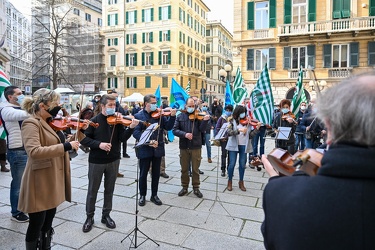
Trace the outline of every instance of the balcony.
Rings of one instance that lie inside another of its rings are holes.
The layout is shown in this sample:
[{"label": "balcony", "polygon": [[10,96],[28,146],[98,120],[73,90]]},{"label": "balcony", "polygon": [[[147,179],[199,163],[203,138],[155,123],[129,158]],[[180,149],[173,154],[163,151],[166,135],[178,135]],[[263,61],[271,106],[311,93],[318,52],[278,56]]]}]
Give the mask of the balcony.
[{"label": "balcony", "polygon": [[332,68],[328,70],[328,77],[335,78],[346,78],[350,76],[351,74],[351,68]]},{"label": "balcony", "polygon": [[129,70],[134,70],[136,68],[133,66],[129,66]]},{"label": "balcony", "polygon": [[250,39],[261,39],[274,38],[274,29],[255,29],[257,30],[253,30],[250,34]]},{"label": "balcony", "polygon": [[151,65],[147,65],[146,67],[145,65],[145,69],[151,69]]},{"label": "balcony", "polygon": [[306,23],[290,24],[280,25],[278,28],[278,36],[287,36],[308,35],[328,33],[347,32],[357,32],[367,30],[375,30],[375,16],[371,16],[369,17],[364,17],[345,19],[339,19],[323,21],[311,22]]},{"label": "balcony", "polygon": [[[289,70],[288,73],[288,78],[293,79],[297,79],[299,76],[299,69],[291,69],[293,70]],[[303,74],[303,78],[306,79],[307,75],[306,77],[306,72],[304,69]]]},{"label": "balcony", "polygon": [[107,75],[111,74],[116,75],[117,71],[116,73],[116,67],[114,66],[110,67],[106,67],[106,73]]},{"label": "balcony", "polygon": [[168,69],[169,67],[169,65],[167,63],[166,65],[162,65],[161,68],[164,69]]}]

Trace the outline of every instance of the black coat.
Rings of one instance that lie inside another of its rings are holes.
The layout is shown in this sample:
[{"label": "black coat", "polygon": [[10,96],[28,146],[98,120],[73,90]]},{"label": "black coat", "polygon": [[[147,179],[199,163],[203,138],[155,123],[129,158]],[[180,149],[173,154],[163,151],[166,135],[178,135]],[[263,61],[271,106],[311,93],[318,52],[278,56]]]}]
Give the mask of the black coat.
[{"label": "black coat", "polygon": [[263,199],[263,207],[265,214],[265,219],[262,225],[262,231],[266,249],[305,250],[315,250],[330,249],[334,250],[375,249],[375,243],[375,170],[374,166],[375,158],[375,148],[369,148],[346,144],[331,146],[322,159],[322,166],[315,177],[303,175],[288,177],[272,177],[264,190]]}]

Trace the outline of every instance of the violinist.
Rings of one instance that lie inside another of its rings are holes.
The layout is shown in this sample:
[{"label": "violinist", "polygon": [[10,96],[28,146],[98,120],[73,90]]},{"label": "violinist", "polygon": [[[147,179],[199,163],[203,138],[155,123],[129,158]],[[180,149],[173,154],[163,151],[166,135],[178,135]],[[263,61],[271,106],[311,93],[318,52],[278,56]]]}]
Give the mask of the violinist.
[{"label": "violinist", "polygon": [[294,114],[290,111],[291,103],[288,99],[283,99],[280,103],[281,111],[282,112],[278,113],[274,119],[272,128],[276,130],[277,133],[279,127],[291,127],[291,131],[288,140],[276,140],[276,146],[277,148],[281,148],[287,150],[290,154],[294,154],[295,150],[294,149],[295,139],[294,135],[296,128],[296,123]]},{"label": "violinist", "polygon": [[[150,138],[150,142],[148,146],[143,146],[137,149],[136,154],[139,161],[140,174],[139,181],[139,188],[140,194],[139,205],[143,207],[146,203],[147,185],[147,174],[152,163],[151,197],[150,201],[157,205],[162,205],[162,202],[158,196],[158,187],[160,176],[160,168],[162,157],[165,156],[164,134],[163,130],[171,130],[176,118],[176,109],[171,109],[169,118],[161,115],[158,119],[152,118],[151,113],[157,109],[156,95],[149,94],[144,96],[144,109],[135,114],[135,118],[139,120],[146,121],[151,124],[158,123],[159,125],[158,129],[154,131]],[[138,142],[140,139],[142,134],[146,128],[145,123],[139,123],[137,127],[134,130],[133,136]]]},{"label": "violinist", "polygon": [[116,99],[113,95],[108,94],[101,97],[99,104],[101,107],[101,113],[91,119],[92,122],[100,124],[97,128],[90,126],[85,132],[86,137],[80,142],[85,146],[90,147],[88,175],[88,190],[86,202],[86,215],[87,217],[82,229],[85,233],[90,231],[94,223],[95,203],[96,205],[97,194],[104,174],[104,200],[101,220],[107,227],[112,229],[116,227],[114,220],[109,216],[112,209],[112,202],[114,189],[120,162],[120,142],[128,139],[131,135],[135,126],[139,123],[134,119],[128,127],[125,127],[121,124],[109,125],[107,121],[107,116],[115,115]]},{"label": "violinist", "polygon": [[193,98],[188,98],[186,104],[186,112],[181,113],[177,118],[173,128],[173,134],[181,139],[179,141],[180,154],[181,176],[181,182],[182,188],[178,195],[179,196],[185,196],[188,192],[188,188],[190,179],[188,173],[190,161],[192,166],[192,178],[193,192],[197,197],[202,198],[203,196],[199,189],[200,183],[199,170],[201,159],[202,137],[202,133],[205,133],[208,125],[209,115],[204,115],[202,120],[195,119],[194,115],[196,111],[197,107],[194,102]]},{"label": "violinist", "polygon": [[295,151],[296,153],[298,149],[303,150],[304,150],[305,146],[305,138],[304,133],[305,135],[305,131],[303,128],[301,123],[302,121],[303,116],[307,109],[307,105],[306,102],[302,102],[300,106],[299,113],[298,111],[297,118],[297,123],[295,135]]},{"label": "violinist", "polygon": [[[65,137],[60,130],[55,131],[50,125],[48,121],[57,113],[60,95],[54,91],[43,88],[38,90],[33,94],[32,99],[26,98],[23,102],[23,108],[31,117],[23,121],[21,129],[23,144],[28,156],[26,167],[23,175],[19,197],[18,209],[24,213],[28,213],[30,218],[28,228],[26,234],[26,249],[36,249],[39,241],[39,245],[38,249],[50,249],[51,245],[51,237],[54,232],[52,225],[55,215],[57,206],[66,201],[71,201],[71,187],[69,150],[73,149],[77,150],[79,145],[79,141],[74,141],[66,142]],[[77,131],[79,140],[85,136],[79,131]],[[88,128],[88,123],[84,123],[83,129]]]},{"label": "violinist", "polygon": [[[324,124],[327,130],[327,138],[328,150],[324,153],[319,170],[315,176],[311,177],[297,171],[290,177],[278,177],[264,154],[263,159],[264,166],[271,177],[263,192],[263,206],[265,218],[261,228],[266,249],[302,249],[306,250],[327,249],[374,249],[375,239],[373,235],[375,231],[375,202],[374,198],[375,188],[375,171],[374,167],[375,157],[375,133],[373,125],[375,121],[375,72],[371,72],[352,77],[325,90],[315,104],[317,108],[316,115]],[[354,92],[352,86],[357,86]]]}]

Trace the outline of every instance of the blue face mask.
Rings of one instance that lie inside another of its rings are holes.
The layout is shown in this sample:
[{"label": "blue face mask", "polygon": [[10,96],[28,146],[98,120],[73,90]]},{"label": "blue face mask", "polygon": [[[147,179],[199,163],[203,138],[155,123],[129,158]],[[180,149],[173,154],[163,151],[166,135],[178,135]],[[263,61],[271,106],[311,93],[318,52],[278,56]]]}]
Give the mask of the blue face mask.
[{"label": "blue face mask", "polygon": [[202,111],[207,111],[207,107],[205,105],[203,108],[202,106]]},{"label": "blue face mask", "polygon": [[22,93],[21,95],[17,96],[17,101],[16,102],[20,105],[21,105],[25,97]]},{"label": "blue face mask", "polygon": [[288,114],[289,110],[290,109],[284,108],[280,111],[282,111],[282,113],[286,114],[287,112]]},{"label": "blue face mask", "polygon": [[192,107],[188,107],[187,110],[188,113],[193,113],[195,109]]},{"label": "blue face mask", "polygon": [[157,108],[157,104],[150,104],[150,111],[155,111]]},{"label": "blue face mask", "polygon": [[246,114],[247,113],[241,113],[240,116],[241,119],[245,118]]},{"label": "blue face mask", "polygon": [[115,113],[115,108],[106,108],[106,114],[109,115],[114,115]]},{"label": "blue face mask", "polygon": [[228,117],[232,115],[232,112],[230,111],[225,111],[225,115]]}]

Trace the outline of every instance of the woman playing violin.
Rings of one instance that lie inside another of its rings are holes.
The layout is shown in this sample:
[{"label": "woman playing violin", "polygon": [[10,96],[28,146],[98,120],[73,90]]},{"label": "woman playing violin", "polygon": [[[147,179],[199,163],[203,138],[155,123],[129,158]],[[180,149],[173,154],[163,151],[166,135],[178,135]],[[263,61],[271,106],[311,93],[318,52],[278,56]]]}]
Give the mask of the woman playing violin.
[{"label": "woman playing violin", "polygon": [[297,123],[296,123],[294,114],[290,111],[291,103],[288,99],[283,99],[280,103],[281,111],[282,112],[278,113],[274,119],[272,128],[273,127],[278,133],[278,128],[281,127],[291,127],[291,131],[289,135],[289,139],[287,140],[276,140],[276,146],[277,148],[281,148],[287,150],[290,154],[294,154],[295,150],[294,148],[295,140],[294,134],[295,132]]}]

